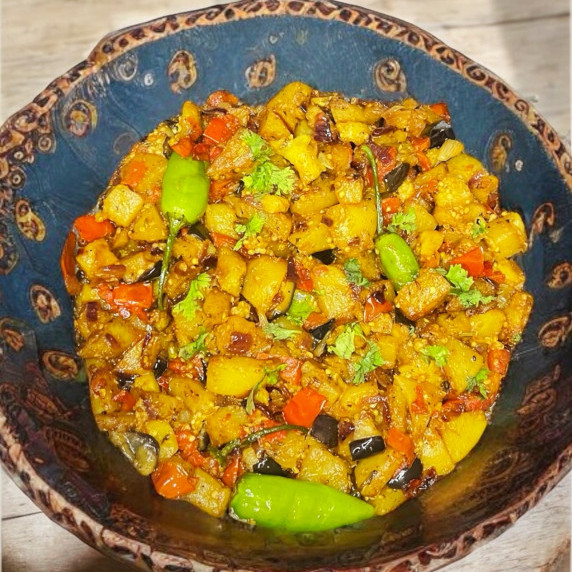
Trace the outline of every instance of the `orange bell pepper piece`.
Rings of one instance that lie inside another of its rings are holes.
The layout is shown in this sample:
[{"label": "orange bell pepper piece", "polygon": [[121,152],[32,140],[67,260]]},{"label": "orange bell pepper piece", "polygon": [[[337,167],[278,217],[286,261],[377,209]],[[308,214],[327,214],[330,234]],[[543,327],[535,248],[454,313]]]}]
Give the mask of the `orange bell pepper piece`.
[{"label": "orange bell pepper piece", "polygon": [[210,120],[203,133],[203,137],[215,144],[223,143],[229,140],[234,134],[238,130],[239,124],[238,120],[231,114],[225,114],[227,115],[215,117]]},{"label": "orange bell pepper piece", "polygon": [[97,239],[112,235],[115,231],[115,227],[110,220],[97,221],[94,215],[84,215],[77,218],[74,222],[74,226],[78,232],[81,239],[87,242],[91,242]]},{"label": "orange bell pepper piece", "polygon": [[287,423],[307,427],[311,427],[316,417],[317,417],[327,401],[326,397],[311,388],[307,387],[300,390],[286,405],[283,410],[284,417]]},{"label": "orange bell pepper piece", "polygon": [[187,494],[195,490],[198,480],[196,477],[189,476],[182,466],[172,461],[165,461],[159,465],[151,475],[152,481],[158,494],[169,499],[176,499],[182,495]]}]

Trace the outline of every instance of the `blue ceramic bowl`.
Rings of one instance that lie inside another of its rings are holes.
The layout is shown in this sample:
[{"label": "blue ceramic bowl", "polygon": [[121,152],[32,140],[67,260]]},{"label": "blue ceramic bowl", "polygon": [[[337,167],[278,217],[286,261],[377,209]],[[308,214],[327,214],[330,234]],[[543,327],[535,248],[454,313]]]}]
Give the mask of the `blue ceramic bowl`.
[{"label": "blue ceramic bowl", "polygon": [[[92,546],[151,570],[199,570],[336,570],[340,569],[427,570],[466,553],[473,545],[499,533],[531,506],[569,470],[572,450],[572,364],[569,334],[572,328],[572,193],[572,158],[550,126],[500,79],[420,29],[400,21],[362,9],[326,1],[247,0],[238,3],[167,17],[109,35],[100,42],[88,59],[50,84],[33,102],[11,118],[0,130],[0,449],[4,468],[48,515]],[[458,138],[500,178],[502,206],[521,212],[529,232],[530,248],[520,261],[527,274],[527,287],[537,302],[489,426],[473,453],[425,495],[410,501],[391,514],[349,528],[317,534],[288,534],[266,530],[251,530],[236,522],[216,520],[184,503],[166,501],[153,493],[148,480],[137,475],[96,429],[91,417],[84,371],[74,352],[72,310],[59,270],[59,253],[74,218],[92,207],[124,152],[154,125],[177,112],[185,98],[202,101],[212,90],[226,88],[248,102],[262,102],[291,80],[302,80],[322,90],[337,90],[351,96],[392,100],[410,95],[424,102],[447,101]]]}]

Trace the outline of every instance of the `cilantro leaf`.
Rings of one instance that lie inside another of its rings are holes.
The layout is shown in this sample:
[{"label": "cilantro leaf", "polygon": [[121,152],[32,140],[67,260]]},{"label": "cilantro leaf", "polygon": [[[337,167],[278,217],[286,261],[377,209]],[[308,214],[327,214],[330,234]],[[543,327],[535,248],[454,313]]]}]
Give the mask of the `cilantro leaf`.
[{"label": "cilantro leaf", "polygon": [[480,303],[485,304],[489,303],[494,300],[494,296],[485,296],[478,290],[474,288],[466,292],[462,292],[457,295],[463,307],[467,308],[479,305]]},{"label": "cilantro leaf", "polygon": [[480,218],[478,218],[475,223],[473,223],[471,231],[471,235],[473,239],[477,238],[480,235],[486,233],[487,227],[486,229],[486,224],[484,220]]},{"label": "cilantro leaf", "polygon": [[338,335],[333,345],[328,349],[333,353],[339,357],[345,359],[350,359],[355,350],[355,335],[363,335],[362,329],[358,323],[352,323],[345,326],[343,331]]},{"label": "cilantro leaf", "polygon": [[281,168],[268,160],[261,163],[258,163],[250,174],[243,177],[243,181],[246,189],[258,194],[269,193],[275,193],[279,195],[288,194],[293,190],[295,182],[295,178],[293,170],[289,167]]},{"label": "cilantro leaf", "polygon": [[445,276],[448,281],[453,285],[455,289],[461,292],[466,292],[470,289],[473,284],[473,278],[468,276],[468,272],[459,264],[453,264],[449,269]]},{"label": "cilantro leaf", "polygon": [[482,303],[485,304],[490,302],[495,298],[492,296],[484,296],[478,289],[472,288],[474,282],[472,277],[468,276],[468,273],[459,263],[451,266],[445,276],[453,286],[451,293],[457,296],[463,307],[468,308]]},{"label": "cilantro leaf", "polygon": [[266,160],[270,154],[270,150],[268,145],[266,141],[261,136],[254,132],[250,130],[246,130],[242,136],[243,141],[247,144],[255,160]]},{"label": "cilantro leaf", "polygon": [[191,283],[186,297],[180,302],[174,306],[173,311],[175,313],[182,313],[187,319],[192,320],[194,317],[198,308],[197,302],[204,299],[204,295],[201,290],[209,286],[210,284],[211,278],[208,273],[205,272],[198,275]]},{"label": "cilantro leaf", "polygon": [[290,339],[296,335],[300,333],[300,330],[290,329],[284,327],[277,323],[269,323],[263,327],[264,332],[268,335],[272,336],[278,340],[283,340]]},{"label": "cilantro leaf", "polygon": [[301,326],[310,314],[315,311],[314,299],[311,294],[299,291],[295,291],[291,304],[287,311],[286,315],[294,322]]},{"label": "cilantro leaf", "polygon": [[279,374],[287,365],[282,364],[273,369],[269,369],[265,368],[263,377],[251,389],[247,398],[246,406],[245,408],[248,414],[252,414],[255,409],[254,397],[257,392],[262,386],[274,385],[278,382]]},{"label": "cilantro leaf", "polygon": [[367,287],[370,283],[362,274],[359,262],[356,258],[349,258],[344,264],[344,271],[348,282],[361,286]]},{"label": "cilantro leaf", "polygon": [[449,354],[449,350],[445,346],[439,345],[429,345],[422,349],[422,354],[428,357],[433,359],[439,367],[443,367],[447,363],[447,359]]},{"label": "cilantro leaf", "polygon": [[265,218],[262,214],[257,212],[246,224],[235,224],[235,230],[238,234],[242,234],[242,236],[237,242],[234,247],[234,250],[239,250],[246,238],[256,235],[261,231],[264,226],[265,222]]},{"label": "cilantro leaf", "polygon": [[378,346],[371,342],[367,352],[360,362],[356,363],[354,367],[354,372],[353,383],[356,385],[363,383],[367,374],[375,370],[379,366],[383,365],[384,361],[380,354]]},{"label": "cilantro leaf", "polygon": [[490,371],[486,368],[481,368],[476,374],[475,376],[469,377],[468,376],[467,381],[466,392],[472,392],[477,388],[483,399],[487,397],[487,392],[486,387],[484,383],[490,373]]},{"label": "cilantro leaf", "polygon": [[387,228],[388,231],[396,233],[400,230],[408,233],[413,232],[416,228],[416,218],[414,209],[411,206],[406,213],[402,212],[398,212],[394,214]]},{"label": "cilantro leaf", "polygon": [[203,330],[199,335],[196,340],[184,346],[179,349],[178,355],[181,359],[186,360],[190,359],[198,353],[204,353],[206,350],[205,340],[207,336],[207,332]]}]

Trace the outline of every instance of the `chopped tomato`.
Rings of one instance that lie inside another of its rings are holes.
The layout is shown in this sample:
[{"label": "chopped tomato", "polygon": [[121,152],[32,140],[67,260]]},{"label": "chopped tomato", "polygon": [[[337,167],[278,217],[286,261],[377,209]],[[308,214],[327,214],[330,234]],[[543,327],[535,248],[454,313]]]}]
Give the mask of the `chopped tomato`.
[{"label": "chopped tomato", "polygon": [[311,427],[316,417],[317,417],[327,401],[326,397],[311,388],[307,387],[300,390],[286,405],[283,410],[284,417],[287,423],[307,427]]},{"label": "chopped tomato", "polygon": [[198,480],[196,477],[189,476],[182,466],[172,461],[165,461],[160,464],[151,475],[152,481],[158,494],[169,499],[176,499],[182,495],[187,494],[195,490]]},{"label": "chopped tomato", "polygon": [[135,405],[136,401],[135,397],[131,393],[126,390],[121,390],[113,397],[113,401],[115,401],[121,404],[121,412],[131,411]]},{"label": "chopped tomato", "polygon": [[181,429],[176,432],[177,441],[180,452],[182,458],[196,467],[203,467],[206,462],[206,458],[198,451],[197,444],[197,440],[191,430],[187,429]]},{"label": "chopped tomato", "polygon": [[506,278],[504,274],[500,271],[494,270],[492,261],[484,261],[484,276],[497,283],[497,284],[501,284],[505,282]]},{"label": "chopped tomato", "polygon": [[112,235],[115,231],[115,227],[111,221],[106,219],[101,221],[97,221],[94,215],[84,215],[77,218],[74,222],[74,226],[78,232],[81,239],[87,242],[91,242],[97,239]]},{"label": "chopped tomato", "polygon": [[313,291],[314,287],[313,281],[310,275],[310,271],[303,265],[297,261],[294,261],[294,265],[296,274],[296,285],[298,289],[309,292]]},{"label": "chopped tomato", "polygon": [[193,151],[194,147],[190,137],[183,137],[175,143],[171,145],[172,150],[182,157],[185,158],[189,157]]},{"label": "chopped tomato", "polygon": [[467,271],[468,275],[475,278],[483,275],[484,269],[484,260],[483,253],[480,247],[476,247],[461,255],[451,260],[451,264],[459,264]]},{"label": "chopped tomato", "polygon": [[406,457],[408,462],[412,463],[415,457],[414,444],[411,438],[406,434],[394,427],[390,427],[386,436],[386,444],[398,451],[403,453]]},{"label": "chopped tomato", "polygon": [[209,161],[210,157],[211,145],[204,142],[200,142],[193,146],[192,151],[192,155],[193,159],[205,161]]},{"label": "chopped tomato", "polygon": [[227,235],[212,232],[210,236],[213,243],[216,248],[221,248],[222,246],[226,246],[230,248],[233,248],[237,241],[237,240]]},{"label": "chopped tomato", "polygon": [[222,103],[226,103],[232,105],[236,105],[239,101],[237,97],[229,91],[225,90],[219,90],[214,92],[209,95],[206,101],[206,105],[213,107],[219,107]]},{"label": "chopped tomato", "polygon": [[227,465],[224,471],[221,479],[226,486],[231,487],[235,484],[238,479],[244,472],[244,468],[240,456],[235,456]]},{"label": "chopped tomato", "polygon": [[288,358],[285,363],[286,367],[280,371],[280,377],[288,383],[291,383],[295,385],[300,385],[302,374],[302,361],[298,360],[294,358]]},{"label": "chopped tomato", "polygon": [[215,144],[223,143],[229,140],[239,128],[240,124],[234,115],[230,114],[223,115],[212,118],[206,127],[203,133],[203,137],[208,140],[213,142]]},{"label": "chopped tomato", "polygon": [[492,372],[497,373],[503,376],[506,374],[508,367],[510,359],[510,352],[505,349],[498,349],[492,348],[488,350],[487,357],[487,363],[488,369]]},{"label": "chopped tomato", "polygon": [[366,300],[364,306],[364,320],[366,323],[372,321],[380,315],[380,314],[390,312],[394,308],[392,304],[384,299],[381,292],[373,292]]},{"label": "chopped tomato", "polygon": [[144,161],[138,160],[130,160],[125,166],[123,171],[122,182],[127,185],[131,187],[136,186],[143,178],[148,171],[148,167]]},{"label": "chopped tomato", "polygon": [[450,121],[450,113],[448,109],[448,105],[444,102],[438,102],[430,105],[429,106],[430,109],[447,121]]},{"label": "chopped tomato", "polygon": [[60,265],[64,281],[65,288],[70,295],[76,295],[80,293],[81,285],[76,275],[76,271],[75,254],[77,241],[75,233],[69,232],[64,243],[60,259]]}]

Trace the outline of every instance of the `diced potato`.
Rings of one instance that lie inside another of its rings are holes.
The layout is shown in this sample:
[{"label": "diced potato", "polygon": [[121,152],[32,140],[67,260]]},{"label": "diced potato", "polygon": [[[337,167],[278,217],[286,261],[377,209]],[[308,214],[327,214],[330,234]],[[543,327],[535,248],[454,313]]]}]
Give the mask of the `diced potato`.
[{"label": "diced potato", "polygon": [[145,333],[121,318],[118,317],[108,321],[102,329],[93,333],[86,341],[78,353],[83,358],[89,358],[112,359],[118,357],[129,347],[140,339]]},{"label": "diced potato", "polygon": [[205,212],[205,225],[210,232],[229,236],[233,238],[238,238],[238,234],[235,229],[235,225],[237,224],[237,218],[234,209],[229,205],[225,203],[209,203]]},{"label": "diced potato", "polygon": [[415,321],[425,316],[440,306],[449,294],[451,287],[450,283],[441,275],[432,269],[421,269],[419,275],[416,280],[405,285],[400,289],[395,300],[395,304],[405,315],[409,319]]},{"label": "diced potato", "polygon": [[[342,122],[353,122],[370,123],[369,118],[364,107],[360,105],[351,102],[341,97],[334,97],[330,103],[330,110],[336,124]],[[375,123],[374,119],[371,123]]]},{"label": "diced potato", "polygon": [[483,357],[476,351],[470,347],[456,339],[451,338],[444,344],[449,352],[444,370],[450,383],[454,390],[461,394],[466,389],[469,378],[474,377],[483,366]]},{"label": "diced potato", "polygon": [[133,387],[148,392],[159,392],[160,388],[158,383],[153,373],[151,372],[147,372],[142,375],[137,376],[133,383]]},{"label": "diced potato", "polygon": [[453,462],[457,463],[466,456],[477,443],[486,428],[487,422],[484,412],[478,411],[461,413],[458,417],[453,418],[437,426],[442,437],[448,452]]},{"label": "diced potato", "polygon": [[512,343],[516,336],[520,335],[524,329],[533,306],[533,298],[529,293],[523,292],[515,292],[504,310],[507,320],[502,333],[502,340]]},{"label": "diced potato", "polygon": [[356,484],[363,496],[368,497],[373,497],[379,494],[403,462],[402,455],[389,448],[384,451],[358,461],[355,470],[355,476]]},{"label": "diced potato", "polygon": [[215,409],[215,395],[204,387],[199,381],[190,378],[186,376],[171,376],[169,380],[169,393],[183,401],[185,408],[191,412],[192,416],[190,423],[193,430],[197,433],[201,428],[205,420]]},{"label": "diced potato", "polygon": [[446,164],[449,173],[458,177],[468,184],[469,180],[473,177],[474,174],[484,169],[482,163],[476,158],[464,153],[461,153],[449,159]]},{"label": "diced potato", "polygon": [[362,178],[356,178],[349,176],[340,176],[334,182],[334,189],[339,203],[344,204],[352,204],[361,203],[363,196],[363,190],[364,184]]},{"label": "diced potato", "polygon": [[154,419],[146,422],[145,427],[145,432],[154,437],[159,445],[159,462],[165,461],[174,455],[178,450],[178,445],[176,436],[174,431],[169,423],[160,419]]},{"label": "diced potato", "polygon": [[[127,183],[133,191],[145,195],[151,195],[161,188],[162,180],[167,164],[167,159],[162,155],[154,153],[146,153],[136,152],[129,161],[122,165],[120,172],[122,181]],[[134,178],[133,174],[137,174]]]},{"label": "diced potato", "polygon": [[310,217],[305,223],[304,227],[290,235],[289,240],[302,254],[310,254],[329,249],[333,247],[333,242],[331,234],[331,228],[322,221],[323,217],[319,213]]},{"label": "diced potato", "polygon": [[189,502],[208,514],[215,517],[220,518],[225,514],[230,498],[231,490],[206,472],[199,468],[196,468],[193,475],[198,481],[195,490],[179,498]]},{"label": "diced potato", "polygon": [[76,256],[77,263],[90,281],[94,280],[97,276],[99,271],[103,268],[110,265],[118,264],[119,260],[111,250],[105,239],[101,238],[93,241],[80,248]]},{"label": "diced potato", "polygon": [[280,115],[274,111],[266,109],[262,115],[258,131],[259,135],[269,141],[278,140],[284,140],[291,136],[291,133],[289,128]]},{"label": "diced potato", "polygon": [[209,436],[211,444],[217,448],[231,441],[240,437],[244,434],[244,428],[248,422],[248,416],[244,408],[238,405],[230,405],[217,408],[215,412],[206,419],[206,430]]},{"label": "diced potato", "polygon": [[415,214],[415,230],[419,233],[426,231],[432,231],[437,227],[437,222],[435,219],[424,207],[417,203],[412,204],[412,208]]},{"label": "diced potato", "polygon": [[351,318],[356,302],[353,297],[352,291],[342,270],[335,266],[317,265],[312,271],[312,277],[315,288],[319,293],[318,303],[321,310],[328,318]]},{"label": "diced potato", "polygon": [[103,200],[102,209],[97,218],[108,219],[120,226],[126,227],[130,225],[136,217],[143,206],[144,200],[139,194],[131,190],[128,186],[120,184],[112,188]]},{"label": "diced potato", "polygon": [[515,212],[510,212],[499,218],[491,221],[487,225],[487,232],[483,235],[484,239],[491,250],[504,258],[509,258],[517,254],[522,252],[526,249],[527,239],[523,222],[519,214]]},{"label": "diced potato", "polygon": [[505,283],[517,289],[524,287],[525,277],[524,273],[522,270],[514,260],[498,258],[495,262],[493,269],[501,272],[505,277]]},{"label": "diced potato", "polygon": [[254,323],[240,316],[235,315],[228,318],[215,329],[216,343],[220,353],[248,354],[252,352],[261,351],[269,344],[262,330]]},{"label": "diced potato", "polygon": [[202,259],[204,257],[208,247],[206,242],[188,232],[187,234],[180,236],[174,241],[173,250],[173,258],[183,260],[189,267],[196,266]]},{"label": "diced potato", "polygon": [[317,142],[309,135],[303,134],[285,141],[282,145],[277,146],[275,150],[292,164],[295,168],[302,182],[307,185],[316,179],[322,172],[324,168],[318,158],[318,151]]},{"label": "diced potato", "polygon": [[344,172],[350,168],[352,158],[353,154],[351,146],[349,143],[336,143],[328,145],[324,154],[322,161],[326,164],[327,168],[333,170],[333,171]]},{"label": "diced potato", "polygon": [[473,196],[467,184],[461,179],[451,175],[446,175],[438,184],[438,189],[435,195],[435,204],[437,207],[450,208],[467,205],[473,201]]},{"label": "diced potato", "polygon": [[386,487],[376,496],[372,499],[368,499],[370,503],[372,503],[375,509],[375,513],[380,516],[389,513],[407,500],[407,498],[401,489],[393,489]]},{"label": "diced potato", "polygon": [[506,319],[503,311],[498,309],[493,309],[481,314],[474,314],[469,319],[472,331],[476,342],[481,342],[498,336],[502,329]]},{"label": "diced potato", "polygon": [[119,263],[125,266],[125,272],[123,275],[123,281],[127,283],[133,283],[138,281],[143,274],[151,270],[156,263],[161,259],[161,255],[156,255],[147,250],[143,250],[122,258]]},{"label": "diced potato", "polygon": [[291,203],[291,209],[292,213],[301,215],[306,217],[335,205],[338,201],[335,191],[333,189],[332,185],[324,186],[313,186],[309,191],[304,193],[297,199]]},{"label": "diced potato", "polygon": [[426,259],[434,255],[439,249],[443,243],[443,234],[436,230],[424,230],[419,235],[416,243],[417,251],[420,257]]},{"label": "diced potato", "polygon": [[233,296],[238,297],[241,292],[242,286],[247,269],[247,264],[240,254],[227,247],[222,246],[219,250],[216,271],[216,276],[219,284],[222,289]]},{"label": "diced potato", "polygon": [[499,185],[499,181],[497,177],[484,171],[479,171],[473,175],[469,182],[469,186],[474,195],[481,203],[486,204],[489,202],[489,198],[492,194],[497,193]]},{"label": "diced potato", "polygon": [[285,469],[298,472],[299,463],[303,460],[310,446],[312,438],[308,438],[299,432],[292,431],[288,431],[283,439],[275,440],[265,443],[265,449],[269,456],[273,459]]},{"label": "diced potato", "polygon": [[349,122],[341,122],[336,124],[339,132],[340,140],[346,143],[352,143],[357,146],[365,143],[368,141],[371,131],[368,125],[358,122],[353,121]]},{"label": "diced potato", "polygon": [[258,312],[264,314],[274,306],[274,298],[279,291],[287,273],[287,260],[275,258],[267,255],[262,255],[250,260],[247,265],[247,271],[242,291],[243,296],[255,307]]},{"label": "diced potato", "polygon": [[289,200],[285,197],[280,196],[272,194],[265,194],[261,200],[261,204],[264,211],[269,214],[280,213],[286,213],[288,210],[290,205]]},{"label": "diced potato", "polygon": [[168,236],[167,225],[155,205],[151,204],[145,204],[141,209],[133,223],[132,228],[129,234],[132,240],[151,242],[165,240]]},{"label": "diced potato", "polygon": [[206,294],[203,303],[203,311],[207,319],[207,327],[222,323],[229,318],[231,307],[231,302],[229,294],[217,289],[209,289]]},{"label": "diced potato", "polygon": [[372,382],[366,382],[359,385],[348,385],[343,393],[335,404],[336,417],[352,417],[360,412],[369,398],[373,398],[378,392],[377,385]]},{"label": "diced potato", "polygon": [[344,492],[349,492],[351,486],[351,482],[348,473],[348,464],[340,458],[330,452],[322,445],[317,443],[310,447],[307,454],[302,462],[298,477],[302,480],[317,482],[335,488]]},{"label": "diced potato", "polygon": [[267,104],[266,107],[269,112],[275,112],[287,126],[290,131],[293,132],[298,122],[304,118],[304,107],[310,97],[312,90],[310,86],[301,82],[292,82],[283,87]]},{"label": "diced potato", "polygon": [[357,204],[336,205],[327,209],[326,216],[333,221],[331,232],[335,246],[341,249],[345,249],[349,246],[357,248],[361,250],[368,250],[373,248],[373,241],[376,231],[377,217],[375,205],[372,201],[368,201]]},{"label": "diced potato", "polygon": [[[383,364],[381,367],[385,369],[392,369],[395,365],[400,343],[398,339],[390,335],[381,335],[376,337],[376,342],[379,349],[379,352],[383,360]],[[382,315],[390,317],[389,313]]]},{"label": "diced potato", "polygon": [[247,396],[249,392],[256,384],[262,380],[265,374],[264,362],[253,358],[240,356],[232,357],[214,356],[210,358],[207,369],[207,375],[206,388],[214,393],[242,398]]},{"label": "diced potato", "polygon": [[440,434],[434,426],[439,427],[442,422],[433,420],[423,436],[422,442],[417,444],[416,449],[416,454],[420,459],[424,468],[426,469],[434,468],[438,475],[441,476],[448,474],[454,469],[455,465]]}]

